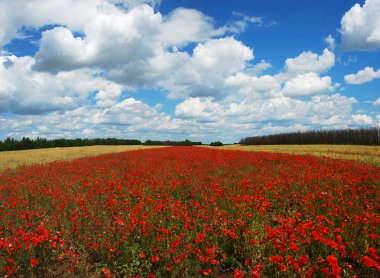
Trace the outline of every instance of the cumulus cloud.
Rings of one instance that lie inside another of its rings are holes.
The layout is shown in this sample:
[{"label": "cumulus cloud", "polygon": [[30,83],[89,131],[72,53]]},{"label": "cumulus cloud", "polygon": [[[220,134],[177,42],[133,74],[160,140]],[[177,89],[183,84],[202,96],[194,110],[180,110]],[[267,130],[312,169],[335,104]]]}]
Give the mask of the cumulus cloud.
[{"label": "cumulus cloud", "polygon": [[380,0],[366,0],[363,6],[357,3],[347,12],[346,12],[341,21],[341,26],[342,46],[344,50],[372,50],[380,47]]},{"label": "cumulus cloud", "polygon": [[366,125],[367,125],[367,126],[372,124],[373,122],[373,121],[372,117],[368,116],[369,115],[359,114],[354,114],[356,115],[352,115],[352,117],[355,123]]},{"label": "cumulus cloud", "polygon": [[376,106],[380,106],[380,96],[378,99],[373,102],[373,105]]},{"label": "cumulus cloud", "polygon": [[281,87],[280,82],[274,77],[270,75],[264,75],[259,77],[250,75],[240,72],[238,74],[228,77],[225,81],[225,87],[231,90],[238,91],[242,96],[254,98],[267,98],[274,97],[278,96],[278,93]]},{"label": "cumulus cloud", "polygon": [[200,44],[194,49],[192,59],[192,63],[197,69],[208,70],[218,73],[221,73],[227,75],[232,74],[243,69],[245,66],[247,61],[253,60],[253,54],[252,50],[245,46],[242,42],[238,41],[231,37],[221,39],[211,40],[204,44]]},{"label": "cumulus cloud", "polygon": [[[189,139],[198,140],[206,136],[203,130],[207,129],[211,132],[214,128],[200,127],[198,123],[193,120],[172,119],[168,114],[158,112],[155,108],[133,98],[129,98],[107,108],[103,108],[86,105],[72,110],[51,112],[51,113],[39,115],[16,115],[10,119],[0,118],[0,131],[6,131],[8,136],[19,138],[19,137],[26,136],[33,138],[38,137],[61,138],[96,137],[103,137],[106,135],[110,137],[125,138],[135,138],[143,140],[155,138],[165,140],[183,140],[184,136]],[[8,124],[3,126],[3,122]]]},{"label": "cumulus cloud", "polygon": [[[133,98],[128,98],[106,108],[87,105],[63,112],[53,112],[41,115],[19,115],[7,120],[7,125],[0,125],[0,130],[7,130],[7,134],[14,137],[31,136],[31,137],[46,136],[51,138],[100,137],[104,136],[138,138],[143,140],[152,138],[178,140],[186,138],[197,140],[209,140],[209,138],[220,138],[228,142],[233,142],[253,132],[260,134],[289,131],[295,128],[302,130],[311,128],[330,127],[328,128],[362,126],[365,121],[365,117],[352,117],[352,105],[357,100],[337,94],[330,96],[313,96],[310,102],[287,97],[257,100],[248,98],[240,102],[219,101],[211,98],[190,98],[177,105],[175,118],[158,111],[153,107]],[[0,117],[0,122],[6,121]]]},{"label": "cumulus cloud", "polygon": [[[155,13],[151,6],[143,5],[125,11],[119,10],[101,11],[84,27],[83,36],[75,36],[67,27],[59,27],[43,32],[39,50],[35,56],[36,62],[34,66],[35,70],[54,73],[83,68],[98,68],[104,70],[106,77],[131,89],[146,88],[154,86],[160,86],[170,92],[170,97],[203,96],[216,96],[217,92],[222,96],[221,88],[224,78],[245,68],[247,62],[253,59],[253,53],[251,49],[232,37],[212,38],[218,34],[225,34],[219,29],[215,29],[210,18],[195,10],[179,8],[163,18],[160,13]],[[195,47],[191,56],[185,51],[179,51],[177,47],[183,46],[190,42],[199,42]]]},{"label": "cumulus cloud", "polygon": [[254,75],[256,75],[260,74],[268,69],[272,68],[272,65],[268,62],[264,60],[261,60],[259,63],[254,65],[255,66],[250,67],[245,71],[248,72]]},{"label": "cumulus cloud", "polygon": [[159,81],[160,85],[169,91],[169,97],[175,98],[198,97],[210,97],[221,98],[225,97],[224,80],[230,76],[235,74],[244,69],[247,63],[254,58],[252,50],[232,37],[208,40],[206,43],[201,43],[196,46],[193,51],[193,55],[189,57],[182,67],[178,68],[165,81]]},{"label": "cumulus cloud", "polygon": [[213,19],[204,15],[199,10],[181,8],[177,8],[168,15],[164,17],[164,20],[161,27],[161,33],[162,31],[161,39],[164,44],[170,46],[175,46],[180,47],[185,45],[191,42],[199,42],[204,41],[213,36],[217,33],[213,25]]},{"label": "cumulus cloud", "polygon": [[303,52],[298,56],[294,58],[289,58],[285,61],[286,69],[290,72],[302,73],[307,72],[318,72],[320,73],[325,72],[335,65],[335,57],[334,53],[327,49],[324,49],[322,55],[319,55],[310,51]]},{"label": "cumulus cloud", "polygon": [[121,92],[121,86],[113,83],[102,78],[93,76],[96,72],[89,70],[79,70],[68,72],[62,72],[55,75],[33,71],[34,60],[32,57],[0,56],[0,112],[11,112],[21,114],[38,114],[52,111],[74,109],[86,103],[90,93],[96,91],[100,91],[100,99],[104,100],[109,97],[115,99],[115,91]]},{"label": "cumulus cloud", "polygon": [[305,127],[328,127],[332,128],[345,126],[348,124],[352,125],[364,123],[358,117],[354,118],[351,116],[352,110],[352,106],[357,100],[337,94],[329,96],[325,95],[312,97],[310,101],[305,101],[288,97],[279,97],[268,99],[255,99],[247,98],[243,101],[234,103],[224,101],[220,102],[210,98],[193,98],[185,101],[176,106],[176,115],[183,118],[193,118],[205,123],[207,118],[217,126],[223,125],[227,127],[238,126],[254,125],[257,131],[264,127],[269,123],[277,123],[285,128],[296,123]]},{"label": "cumulus cloud", "polygon": [[92,117],[93,123],[97,124],[118,125],[135,125],[148,119],[154,120],[157,113],[155,109],[150,107],[144,103],[133,98],[129,98],[119,102],[108,108],[100,111]]},{"label": "cumulus cloud", "polygon": [[[34,57],[17,57],[2,52],[0,59],[0,113],[12,113],[11,119],[0,118],[0,132],[15,137],[30,136],[67,137],[102,136],[168,139],[181,140],[185,138],[199,140],[218,137],[232,142],[254,130],[258,133],[287,131],[293,128],[304,130],[308,128],[358,126],[370,123],[369,116],[362,112],[353,114],[352,106],[357,100],[336,93],[331,76],[323,76],[335,63],[334,47],[335,43],[333,36],[326,37],[330,49],[324,49],[322,55],[307,50],[296,57],[286,59],[284,67],[276,75],[265,71],[272,66],[265,59],[253,64],[254,55],[253,50],[231,35],[245,31],[249,23],[267,28],[263,17],[251,17],[243,14],[235,13],[232,20],[219,27],[215,26],[215,21],[198,10],[179,8],[166,15],[154,10],[161,1],[149,0],[85,0],[74,6],[71,0],[54,1],[50,0],[14,0],[4,8],[4,1],[0,0],[0,44],[6,43],[16,36],[22,26],[37,28],[51,23],[55,25],[43,32],[38,51]],[[139,100],[141,88],[154,90],[166,97],[181,100],[172,113],[163,113],[162,104]],[[15,10],[21,3],[25,3],[25,11]],[[64,11],[65,15],[57,15],[57,9]],[[354,78],[364,80],[359,73]]]},{"label": "cumulus cloud", "polygon": [[66,26],[72,30],[79,31],[83,31],[86,23],[92,20],[98,13],[98,8],[100,5],[107,6],[110,10],[113,6],[106,1],[100,0],[83,0],[79,1],[69,0],[62,0],[58,1],[54,0],[14,0],[10,1],[6,0],[0,0],[0,48],[11,41],[17,34],[23,26],[27,26],[35,28],[39,28],[43,26],[57,24]]},{"label": "cumulus cloud", "polygon": [[380,70],[375,70],[371,67],[365,67],[364,69],[359,71],[355,74],[351,74],[347,75],[344,76],[345,81],[349,84],[353,84],[356,85],[366,83],[372,81],[372,80],[380,78]]},{"label": "cumulus cloud", "polygon": [[160,5],[161,0],[83,0],[79,1],[71,0],[6,0],[0,0],[0,48],[9,42],[18,35],[22,27],[26,26],[38,29],[47,25],[58,25],[65,26],[72,31],[83,32],[86,25],[100,13],[105,11],[118,13],[119,9],[115,5],[130,10],[141,5],[146,4],[154,8]]},{"label": "cumulus cloud", "polygon": [[130,10],[127,14],[121,11],[103,12],[98,13],[85,27],[84,31],[85,37],[74,37],[72,33],[69,29],[63,27],[59,27],[43,32],[41,41],[40,48],[35,57],[36,63],[34,67],[36,70],[54,72],[69,70],[86,67],[98,67],[103,68],[116,67],[120,65],[127,66],[133,62],[141,63],[155,55],[156,45],[154,42],[159,30],[158,26],[162,20],[160,14],[155,14],[152,8],[148,6],[140,6]]},{"label": "cumulus cloud", "polygon": [[214,102],[212,98],[208,97],[203,99],[199,98],[190,98],[176,106],[175,115],[179,117],[190,118],[196,118],[201,120],[212,121],[217,121],[222,113],[222,108],[219,103]]},{"label": "cumulus cloud", "polygon": [[335,62],[335,55],[326,48],[321,55],[311,52],[303,52],[298,56],[294,58],[288,58],[285,62],[284,71],[274,75],[269,75],[257,76],[259,72],[254,69],[257,67],[270,67],[265,62],[261,62],[253,67],[249,68],[244,72],[239,72],[235,75],[231,75],[224,81],[225,89],[238,91],[240,95],[247,96],[251,98],[274,98],[282,96],[296,97],[311,96],[321,94],[328,91],[334,91],[337,84],[333,85],[331,77],[327,76],[319,76],[333,66]]},{"label": "cumulus cloud", "polygon": [[331,82],[331,78],[328,76],[323,77],[319,77],[315,72],[311,72],[303,74],[298,74],[294,77],[293,77],[286,81],[284,87],[282,91],[283,94],[289,96],[305,96],[317,94],[324,91],[328,90],[332,90]]}]

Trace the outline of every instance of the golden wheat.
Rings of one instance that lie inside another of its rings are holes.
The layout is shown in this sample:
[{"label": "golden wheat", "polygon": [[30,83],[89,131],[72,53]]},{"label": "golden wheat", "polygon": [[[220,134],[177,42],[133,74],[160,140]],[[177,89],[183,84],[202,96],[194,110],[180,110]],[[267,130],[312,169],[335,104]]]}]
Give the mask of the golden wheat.
[{"label": "golden wheat", "polygon": [[0,173],[8,168],[12,169],[20,165],[27,165],[35,163],[42,164],[58,160],[70,160],[75,158],[93,156],[109,153],[128,151],[142,149],[146,149],[151,148],[157,146],[145,146],[138,145],[134,146],[94,146],[76,147],[56,148],[13,151],[0,152]]},{"label": "golden wheat", "polygon": [[246,145],[234,145],[227,145],[220,147],[213,147],[218,148],[232,150],[242,150],[246,151],[267,152],[283,153],[300,154],[305,154],[330,157],[340,159],[349,159],[358,161],[362,163],[367,163],[375,165],[380,167],[380,146],[371,146],[337,145],[255,145],[247,146]]}]

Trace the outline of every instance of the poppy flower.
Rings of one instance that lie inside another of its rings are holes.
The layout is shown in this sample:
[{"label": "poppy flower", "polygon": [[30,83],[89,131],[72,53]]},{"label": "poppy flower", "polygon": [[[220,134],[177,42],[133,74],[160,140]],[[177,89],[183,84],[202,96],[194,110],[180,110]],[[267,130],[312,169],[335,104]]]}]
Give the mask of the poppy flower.
[{"label": "poppy flower", "polygon": [[37,259],[33,258],[30,260],[30,265],[33,267],[37,266],[39,263],[39,261]]}]

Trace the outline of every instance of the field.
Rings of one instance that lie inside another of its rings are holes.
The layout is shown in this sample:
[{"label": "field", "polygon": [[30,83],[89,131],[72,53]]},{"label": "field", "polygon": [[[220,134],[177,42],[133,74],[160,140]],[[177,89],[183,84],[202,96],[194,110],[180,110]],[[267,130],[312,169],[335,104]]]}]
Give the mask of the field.
[{"label": "field", "polygon": [[7,168],[11,169],[23,164],[46,163],[58,160],[70,160],[76,158],[82,157],[95,156],[108,153],[120,152],[132,150],[143,149],[148,149],[153,147],[147,146],[87,146],[83,147],[54,148],[44,149],[40,149],[17,151],[10,151],[0,152],[0,173]]},{"label": "field", "polygon": [[359,162],[369,164],[380,166],[380,146],[366,146],[344,145],[255,145],[246,146],[242,145],[226,145],[218,148],[229,150],[241,150],[248,151],[265,152],[278,153],[301,154],[305,154],[328,157],[340,159],[347,159],[359,161]]},{"label": "field", "polygon": [[256,152],[233,151],[192,147],[174,147],[116,153],[39,165],[24,166],[12,171],[5,171],[0,178],[0,274],[19,277],[271,277],[365,277],[378,277],[380,270],[379,261],[380,239],[380,169],[371,165],[322,157]]}]

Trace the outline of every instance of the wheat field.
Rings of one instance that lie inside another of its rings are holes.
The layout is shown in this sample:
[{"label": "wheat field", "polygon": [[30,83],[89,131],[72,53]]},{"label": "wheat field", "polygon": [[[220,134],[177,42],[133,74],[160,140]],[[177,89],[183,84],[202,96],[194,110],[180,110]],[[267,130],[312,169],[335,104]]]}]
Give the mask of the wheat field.
[{"label": "wheat field", "polygon": [[16,167],[20,165],[29,165],[35,163],[42,164],[58,160],[71,160],[76,158],[83,157],[95,156],[108,153],[121,152],[142,149],[146,149],[153,148],[159,146],[144,146],[140,145],[126,146],[105,146],[95,146],[73,147],[59,148],[37,149],[30,150],[10,151],[0,152],[0,173],[8,168],[11,169]]},{"label": "wheat field", "polygon": [[235,144],[236,145],[227,145],[220,147],[212,147],[217,148],[231,150],[240,150],[249,151],[264,152],[279,153],[302,154],[307,154],[311,155],[329,157],[339,159],[344,159],[355,160],[362,163],[366,163],[375,165],[380,167],[380,146],[371,146],[337,145],[252,145],[248,146]]}]

